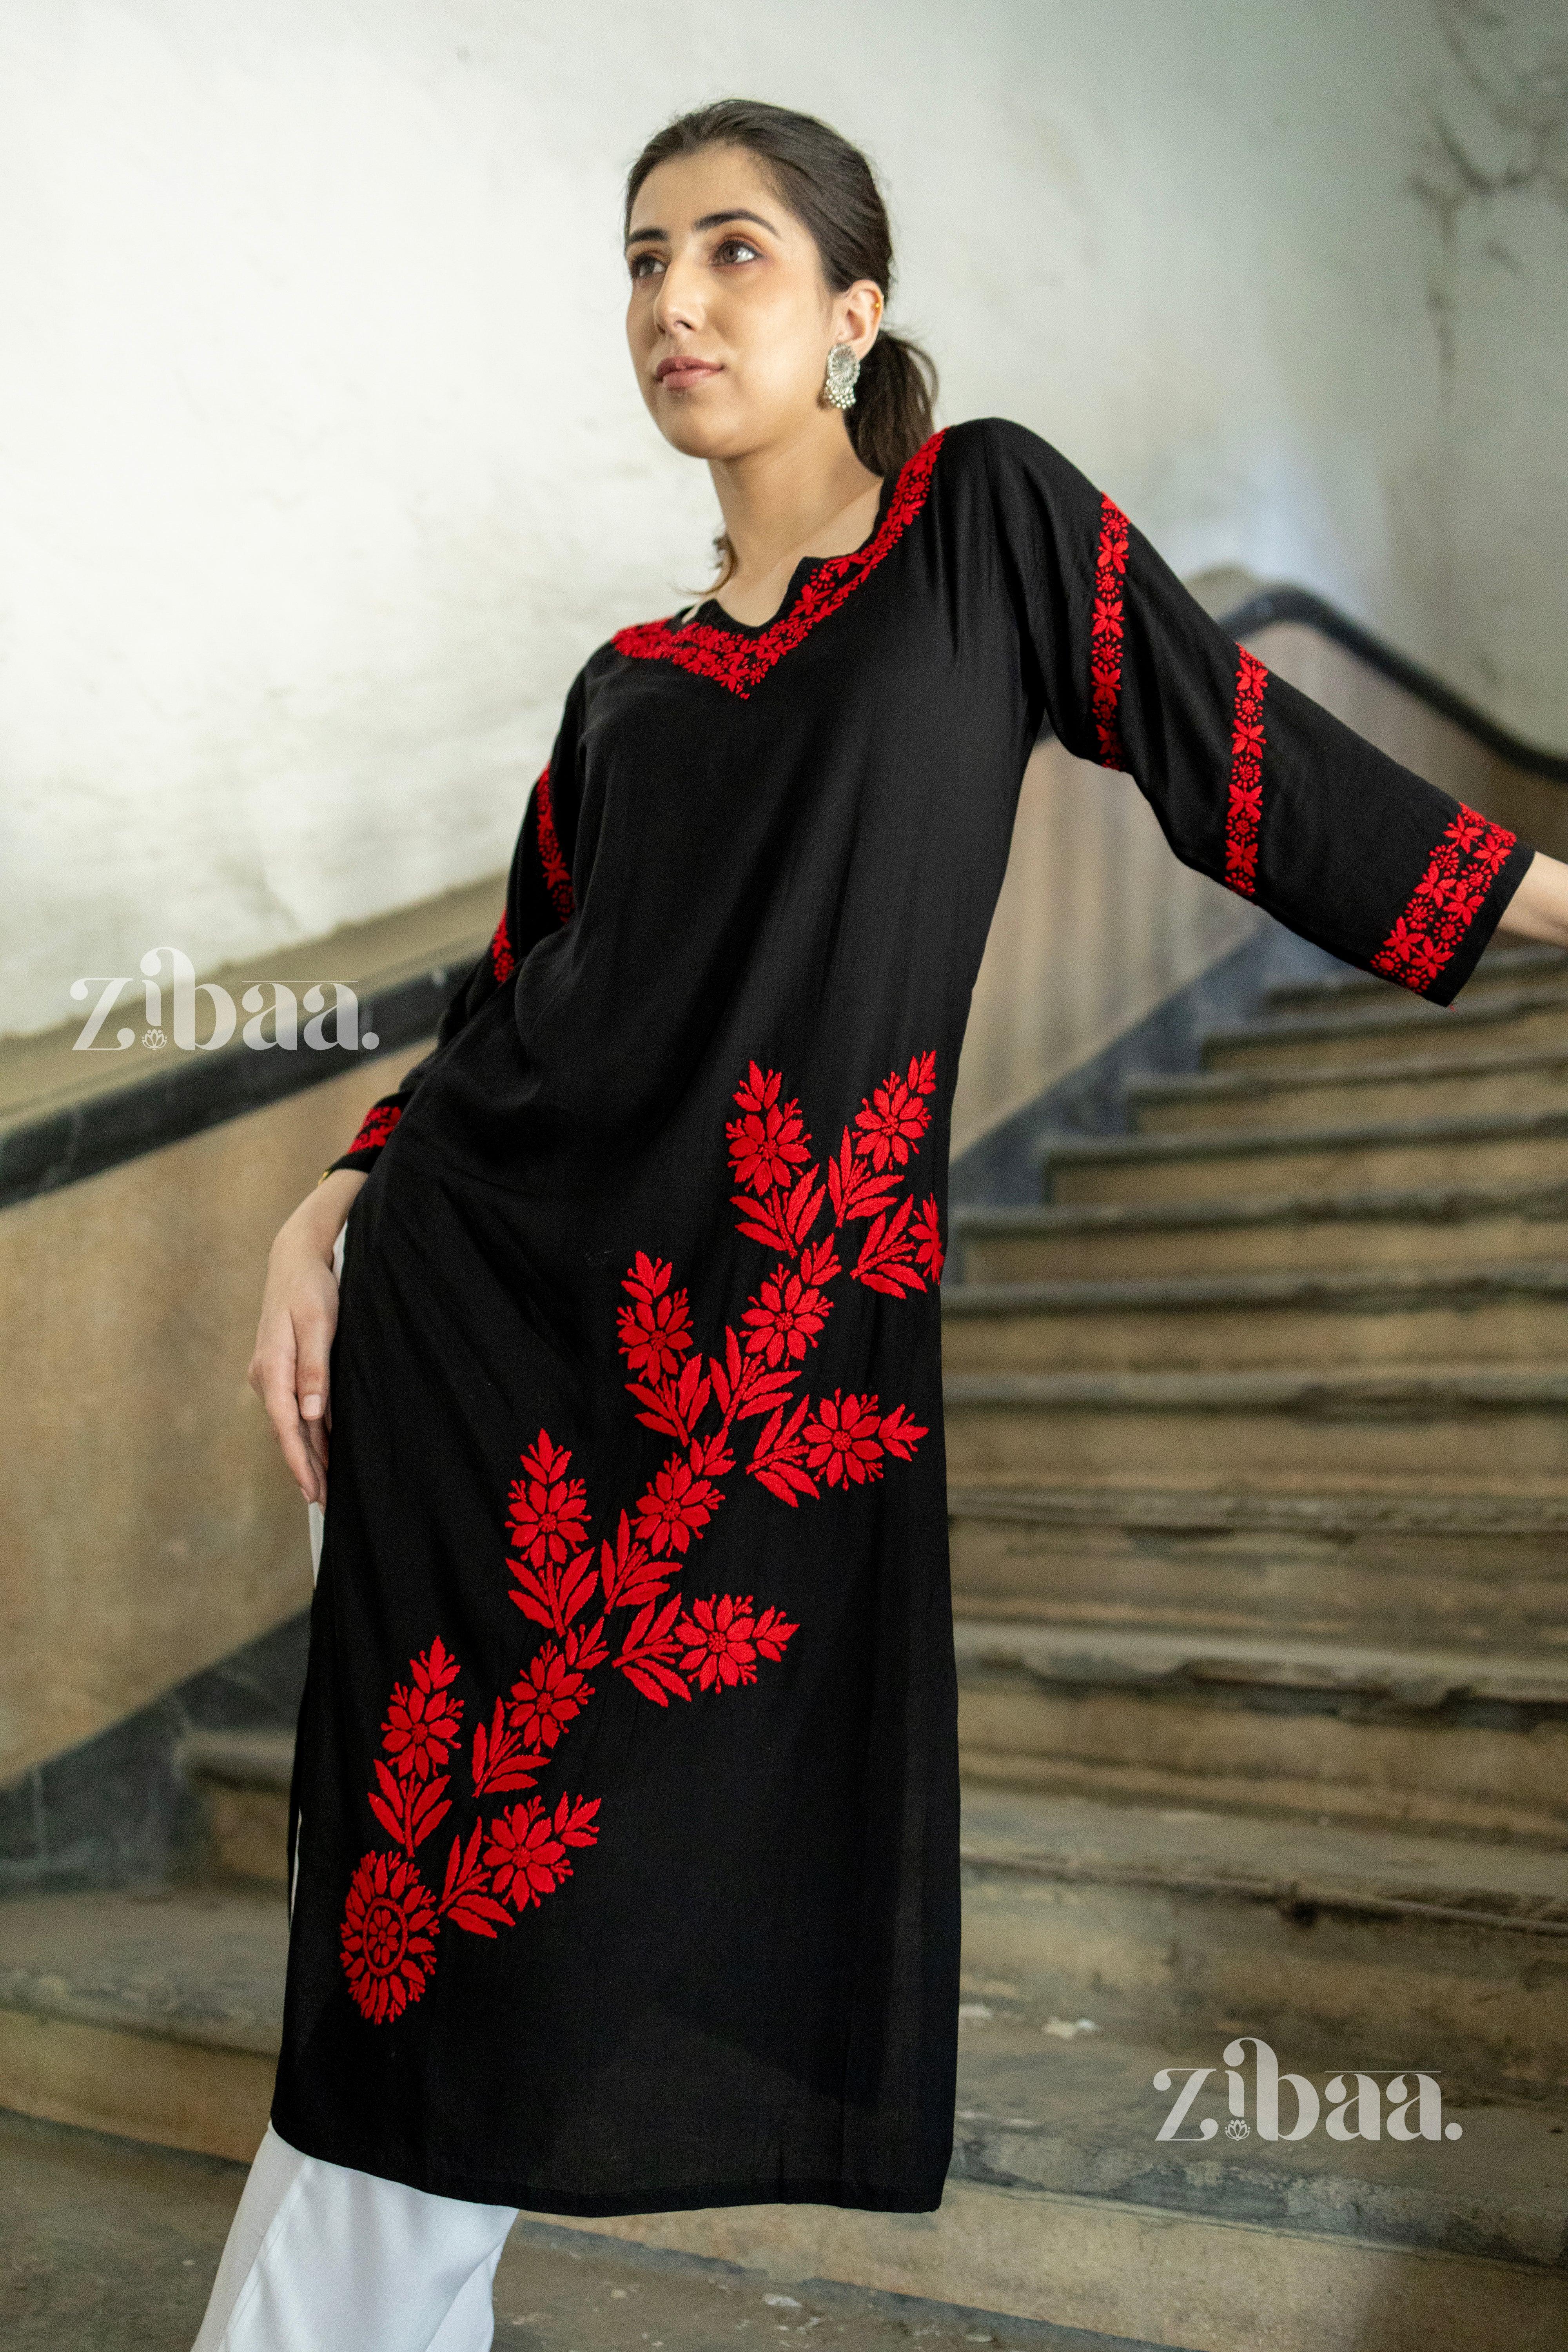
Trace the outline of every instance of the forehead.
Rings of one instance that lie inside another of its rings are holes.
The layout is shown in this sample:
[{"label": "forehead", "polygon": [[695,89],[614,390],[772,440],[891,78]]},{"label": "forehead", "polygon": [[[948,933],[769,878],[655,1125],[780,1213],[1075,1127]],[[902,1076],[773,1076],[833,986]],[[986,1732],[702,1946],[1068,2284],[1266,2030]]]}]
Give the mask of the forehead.
[{"label": "forehead", "polygon": [[697,220],[740,210],[761,215],[784,238],[805,234],[782,200],[764,166],[749,151],[732,146],[711,146],[690,155],[672,158],[654,168],[639,190],[631,209],[628,234],[654,227],[672,236],[687,233]]}]

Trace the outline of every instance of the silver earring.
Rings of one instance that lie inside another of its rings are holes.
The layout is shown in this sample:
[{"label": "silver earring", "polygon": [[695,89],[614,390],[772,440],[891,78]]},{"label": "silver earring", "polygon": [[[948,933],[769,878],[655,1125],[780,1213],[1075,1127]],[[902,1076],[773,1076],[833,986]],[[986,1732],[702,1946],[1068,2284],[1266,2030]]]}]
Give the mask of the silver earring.
[{"label": "silver earring", "polygon": [[855,387],[860,370],[860,362],[850,344],[842,341],[832,346],[827,358],[824,396],[827,404],[842,412],[854,407],[856,398]]}]

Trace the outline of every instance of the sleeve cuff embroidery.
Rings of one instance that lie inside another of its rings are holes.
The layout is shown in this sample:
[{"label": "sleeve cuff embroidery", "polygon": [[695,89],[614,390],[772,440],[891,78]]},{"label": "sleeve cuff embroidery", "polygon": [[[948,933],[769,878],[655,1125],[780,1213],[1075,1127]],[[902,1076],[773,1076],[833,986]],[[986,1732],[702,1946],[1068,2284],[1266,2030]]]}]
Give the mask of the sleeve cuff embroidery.
[{"label": "sleeve cuff embroidery", "polygon": [[1462,803],[1434,850],[1423,877],[1384,944],[1372,959],[1371,968],[1420,993],[1426,993],[1459,947],[1518,838],[1514,833]]}]

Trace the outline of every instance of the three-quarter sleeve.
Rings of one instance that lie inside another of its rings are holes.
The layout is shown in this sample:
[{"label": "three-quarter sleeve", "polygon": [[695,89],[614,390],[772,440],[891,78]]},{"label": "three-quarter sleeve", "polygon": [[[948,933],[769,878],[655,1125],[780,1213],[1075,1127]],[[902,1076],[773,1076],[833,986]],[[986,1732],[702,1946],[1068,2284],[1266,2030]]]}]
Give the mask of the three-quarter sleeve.
[{"label": "three-quarter sleeve", "polygon": [[1025,428],[996,419],[984,426],[994,532],[1031,703],[1072,752],[1130,774],[1149,801],[1175,855],[1346,961],[1447,1005],[1466,982],[1531,859],[1532,846],[1383,753],[1235,642],[1205,611],[1128,518],[1050,446]]},{"label": "three-quarter sleeve", "polygon": [[416,1088],[438,1057],[479,1009],[510,982],[531,948],[572,918],[575,905],[571,866],[578,803],[576,750],[581,680],[573,688],[550,760],[533,785],[513,850],[502,913],[488,946],[458,981],[443,1009],[432,1049],[405,1073],[397,1089],[372,1104],[348,1149],[322,1172],[324,1176],[342,1168],[367,1174],[398,1125]]}]

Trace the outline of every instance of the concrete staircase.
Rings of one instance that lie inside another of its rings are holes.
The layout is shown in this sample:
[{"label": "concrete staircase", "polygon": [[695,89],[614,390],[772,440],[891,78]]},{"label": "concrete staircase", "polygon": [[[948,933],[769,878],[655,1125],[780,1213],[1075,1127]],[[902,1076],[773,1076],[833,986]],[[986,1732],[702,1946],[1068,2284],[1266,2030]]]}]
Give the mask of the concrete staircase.
[{"label": "concrete staircase", "polygon": [[[742,2264],[781,2281],[832,2280],[1032,2325],[1020,2342],[1222,2352],[1531,2352],[1568,2339],[1568,958],[1495,950],[1449,1012],[1355,978],[1280,992],[1260,1018],[1212,1037],[1203,1074],[1136,1087],[1131,1135],[1058,1146],[1037,1208],[958,1213],[943,1314],[964,1801],[965,1976],[955,2162],[940,2214],[905,2217],[772,2206],[588,2221],[573,2228]],[[8,1904],[0,1945],[0,2105],[172,2147],[246,2158],[263,2129],[281,2007],[286,1738],[205,1734],[186,1746],[208,1843],[191,1885]],[[1252,2045],[1228,2073],[1221,2053],[1235,2036],[1261,2038],[1325,2106],[1312,2131],[1267,2136]],[[1438,2137],[1390,2137],[1394,2079],[1418,2068],[1441,2083]],[[1360,2072],[1372,2083],[1378,2137],[1330,2133],[1331,2085]],[[1211,2069],[1177,2137],[1157,2137],[1191,2068]]]}]

